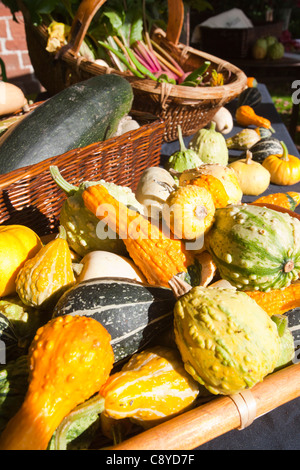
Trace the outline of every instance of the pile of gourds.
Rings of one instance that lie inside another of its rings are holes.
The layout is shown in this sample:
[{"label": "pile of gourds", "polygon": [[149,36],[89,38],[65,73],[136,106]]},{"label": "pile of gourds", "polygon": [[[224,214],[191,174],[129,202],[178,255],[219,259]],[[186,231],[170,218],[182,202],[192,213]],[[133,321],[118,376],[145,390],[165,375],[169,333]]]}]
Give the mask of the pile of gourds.
[{"label": "pile of gourds", "polygon": [[[256,185],[260,195],[281,171],[272,167],[273,161],[293,165],[291,156],[269,155],[261,164],[255,160],[254,146],[264,140],[260,135],[262,123],[253,122],[246,104],[239,103],[236,119],[245,126],[255,124],[254,133],[244,133],[226,141],[222,133],[216,130],[216,122],[198,132],[188,148],[180,141],[180,151],[168,161],[166,168],[152,167],[145,170],[135,192],[104,181],[84,182],[78,188],[68,185],[55,166],[50,168],[51,175],[67,196],[60,213],[60,230],[56,237],[44,242],[32,229],[20,225],[0,226],[0,310],[0,332],[7,351],[14,351],[2,371],[24,356],[28,367],[28,380],[23,385],[23,394],[15,409],[11,410],[0,437],[0,449],[67,449],[74,425],[85,420],[85,432],[91,428],[113,442],[137,430],[146,429],[196,406],[198,398],[234,394],[250,388],[279,368],[291,363],[295,352],[286,312],[300,304],[300,222],[291,212],[300,202],[300,193],[289,191],[262,197],[250,204],[241,203],[247,184],[243,171],[263,175]],[[233,144],[250,151],[243,160],[229,164],[229,149]],[[21,307],[26,334],[16,335],[16,306]],[[29,336],[26,326],[28,318],[38,315],[37,325]]]}]

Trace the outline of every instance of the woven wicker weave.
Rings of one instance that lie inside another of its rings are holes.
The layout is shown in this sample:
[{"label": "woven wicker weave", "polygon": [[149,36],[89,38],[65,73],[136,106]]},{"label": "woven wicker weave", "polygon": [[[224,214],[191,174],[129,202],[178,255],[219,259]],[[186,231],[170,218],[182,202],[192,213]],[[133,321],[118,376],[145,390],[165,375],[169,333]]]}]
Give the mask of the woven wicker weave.
[{"label": "woven wicker weave", "polygon": [[129,74],[101,66],[78,55],[78,51],[93,16],[106,0],[83,0],[73,21],[72,30],[77,32],[71,35],[70,48],[57,60],[45,50],[47,39],[47,30],[45,25],[37,27],[33,26],[25,11],[23,11],[25,22],[29,55],[37,77],[45,88],[52,94],[57,92],[75,82],[90,78],[91,76],[105,74],[113,72],[122,75],[131,82],[135,98],[133,105],[133,109],[150,112],[165,121],[164,141],[175,141],[178,137],[177,125],[181,125],[183,135],[191,135],[208,123],[219,108],[239,95],[246,85],[246,76],[242,71],[233,65],[219,58],[184,45],[178,42],[182,26],[183,16],[183,5],[182,0],[169,0],[169,20],[166,33],[156,30],[153,34],[162,46],[172,53],[185,72],[193,70],[207,60],[211,61],[211,67],[230,75],[229,81],[223,86],[194,88],[157,82],[149,79],[140,79]]},{"label": "woven wicker weave", "polygon": [[145,119],[145,123],[138,129],[100,143],[95,143],[87,147],[72,150],[62,155],[47,159],[40,163],[15,170],[5,175],[0,175],[0,224],[25,224],[37,232],[40,236],[48,235],[57,231],[58,221],[61,207],[66,197],[53,180],[49,171],[49,165],[57,165],[65,179],[69,182],[76,185],[84,181],[96,181],[101,179],[128,187],[135,191],[139,178],[146,167],[159,165],[164,126],[163,122],[137,112],[134,116],[141,124]]}]

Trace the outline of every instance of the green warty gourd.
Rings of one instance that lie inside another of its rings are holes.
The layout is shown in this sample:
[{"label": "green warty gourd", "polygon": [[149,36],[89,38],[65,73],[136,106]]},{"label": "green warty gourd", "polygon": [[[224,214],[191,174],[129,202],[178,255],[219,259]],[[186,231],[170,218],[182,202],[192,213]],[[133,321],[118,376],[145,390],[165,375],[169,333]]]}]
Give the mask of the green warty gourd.
[{"label": "green warty gourd", "polygon": [[231,288],[227,289],[210,287],[205,288],[197,286],[179,298],[174,306],[174,325],[175,339],[187,371],[197,381],[213,394],[230,395],[251,388],[274,370],[280,357],[281,347],[276,324],[258,304],[245,293]]}]

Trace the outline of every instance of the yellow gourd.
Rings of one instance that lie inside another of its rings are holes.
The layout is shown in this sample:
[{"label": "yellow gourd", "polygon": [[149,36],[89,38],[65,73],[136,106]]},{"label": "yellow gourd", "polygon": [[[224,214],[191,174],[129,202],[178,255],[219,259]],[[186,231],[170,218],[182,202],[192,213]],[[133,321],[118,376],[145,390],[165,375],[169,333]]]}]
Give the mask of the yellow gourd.
[{"label": "yellow gourd", "polygon": [[25,305],[36,307],[42,307],[50,303],[54,303],[64,290],[69,287],[75,282],[75,278],[72,267],[72,262],[71,253],[67,242],[64,236],[64,231],[62,227],[59,236],[42,247],[34,257],[28,260],[20,270],[16,280],[16,290],[20,298]]},{"label": "yellow gourd", "polygon": [[[209,175],[213,176],[219,180],[222,184],[227,195],[227,202],[224,198],[220,192],[219,197],[214,199],[216,203],[217,201],[216,207],[224,207],[224,205],[233,204],[240,204],[243,194],[238,182],[237,177],[233,169],[218,163],[212,163],[210,164],[204,164],[195,169],[187,170],[182,173],[179,178],[179,185],[182,186],[188,184],[197,178],[203,175]],[[209,184],[212,184],[211,179]],[[224,191],[221,192],[224,194]]]},{"label": "yellow gourd", "polygon": [[251,152],[247,149],[246,158],[235,161],[228,165],[233,169],[236,173],[239,183],[244,195],[252,195],[257,196],[261,194],[269,187],[270,181],[270,174],[268,170],[262,166],[259,162],[253,161]]},{"label": "yellow gourd", "polygon": [[206,188],[194,185],[187,185],[178,188],[170,194],[165,203],[162,212],[163,220],[175,236],[179,239],[194,240],[204,235],[211,226],[214,218],[215,208],[212,196],[210,192]]},{"label": "yellow gourd", "polygon": [[67,315],[51,320],[39,329],[30,347],[28,356],[30,369],[29,386],[23,403],[20,409],[8,423],[0,438],[0,450],[45,450],[54,432],[64,418],[78,405],[97,393],[108,378],[112,368],[114,360],[113,350],[110,343],[111,337],[105,328],[96,320],[88,317]]},{"label": "yellow gourd", "polygon": [[292,185],[298,183],[300,180],[300,159],[295,156],[289,154],[286,146],[283,141],[281,143],[283,150],[283,155],[270,155],[264,159],[262,165],[270,172],[271,176],[271,183],[282,185]]},{"label": "yellow gourd", "polygon": [[113,373],[99,391],[104,400],[104,414],[110,418],[119,419],[130,418],[146,428],[186,410],[193,405],[199,393],[199,385],[185,370],[180,356],[177,349],[155,346],[134,355],[120,372]]},{"label": "yellow gourd", "polygon": [[35,255],[42,247],[42,242],[37,234],[31,229],[22,225],[0,225],[0,297],[10,295],[16,292],[16,287],[15,283],[17,275],[19,271],[27,260]]}]

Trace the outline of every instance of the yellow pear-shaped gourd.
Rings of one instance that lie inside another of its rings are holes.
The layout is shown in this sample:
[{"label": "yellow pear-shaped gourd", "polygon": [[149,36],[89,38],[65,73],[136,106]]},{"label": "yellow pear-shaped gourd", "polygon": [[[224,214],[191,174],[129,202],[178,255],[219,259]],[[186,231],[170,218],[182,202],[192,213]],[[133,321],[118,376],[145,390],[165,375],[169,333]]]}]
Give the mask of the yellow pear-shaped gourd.
[{"label": "yellow pear-shaped gourd", "polygon": [[75,278],[72,267],[72,261],[71,254],[65,235],[64,229],[60,226],[60,233],[58,237],[43,246],[34,257],[27,261],[19,272],[16,281],[16,290],[20,298],[24,304],[34,307],[42,307],[52,302],[54,303],[64,290],[69,287],[75,282]]}]

